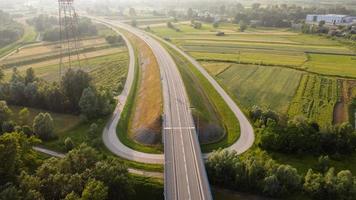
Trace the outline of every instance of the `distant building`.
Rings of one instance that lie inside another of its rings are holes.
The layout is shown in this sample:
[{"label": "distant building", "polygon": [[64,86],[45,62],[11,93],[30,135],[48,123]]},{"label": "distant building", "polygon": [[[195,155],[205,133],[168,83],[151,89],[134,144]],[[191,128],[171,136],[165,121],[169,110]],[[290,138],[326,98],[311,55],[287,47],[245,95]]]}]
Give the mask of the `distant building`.
[{"label": "distant building", "polygon": [[308,23],[318,23],[321,21],[325,21],[326,24],[332,24],[336,25],[343,24],[349,24],[356,23],[356,17],[352,16],[342,15],[331,14],[323,15],[313,14],[309,14],[308,16],[307,14],[306,21]]}]

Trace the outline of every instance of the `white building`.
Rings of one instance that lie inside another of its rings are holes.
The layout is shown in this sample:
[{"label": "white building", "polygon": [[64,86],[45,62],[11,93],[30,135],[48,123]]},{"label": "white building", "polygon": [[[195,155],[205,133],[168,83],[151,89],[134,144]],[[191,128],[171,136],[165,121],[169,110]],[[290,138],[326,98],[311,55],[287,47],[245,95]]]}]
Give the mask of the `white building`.
[{"label": "white building", "polygon": [[318,23],[321,21],[325,21],[325,23],[330,24],[336,24],[334,25],[341,24],[348,24],[355,23],[356,21],[356,17],[344,15],[328,14],[326,15],[310,14],[308,16],[307,14],[306,21],[308,23]]}]

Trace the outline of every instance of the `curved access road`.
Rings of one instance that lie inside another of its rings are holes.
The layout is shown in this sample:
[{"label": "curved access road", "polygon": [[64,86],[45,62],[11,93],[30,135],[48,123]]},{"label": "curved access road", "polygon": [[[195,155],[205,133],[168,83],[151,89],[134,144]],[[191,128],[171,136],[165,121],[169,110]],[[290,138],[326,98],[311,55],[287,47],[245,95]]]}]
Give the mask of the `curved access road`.
[{"label": "curved access road", "polygon": [[[239,122],[240,126],[240,137],[235,143],[225,149],[236,151],[239,155],[240,154],[246,151],[253,145],[255,138],[253,127],[248,119],[234,101],[220,85],[197,61],[185,52],[173,44],[155,35],[149,34],[153,37],[162,42],[166,44],[182,55],[198,69],[199,71],[210,83],[220,95],[233,112]],[[209,154],[204,154],[204,158],[208,158]]]},{"label": "curved access road", "polygon": [[110,119],[104,128],[102,138],[106,147],[114,154],[123,158],[134,161],[139,162],[154,164],[164,164],[164,154],[152,154],[136,151],[128,147],[120,141],[117,135],[116,129],[121,116],[121,114],[126,104],[127,98],[132,88],[133,82],[134,80],[136,60],[135,59],[135,52],[130,42],[124,35],[120,33],[114,25],[108,22],[93,17],[89,17],[98,23],[104,24],[113,30],[117,33],[121,35],[125,42],[129,52],[130,61],[129,62],[129,67],[127,77],[124,88],[122,92],[118,97],[118,103]]}]

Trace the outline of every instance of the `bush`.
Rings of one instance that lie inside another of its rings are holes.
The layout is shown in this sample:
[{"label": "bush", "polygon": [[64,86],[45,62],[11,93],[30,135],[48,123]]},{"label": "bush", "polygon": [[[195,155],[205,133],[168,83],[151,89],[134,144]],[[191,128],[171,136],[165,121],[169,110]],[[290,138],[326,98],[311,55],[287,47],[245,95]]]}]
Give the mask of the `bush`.
[{"label": "bush", "polygon": [[105,38],[108,43],[112,45],[116,45],[123,44],[123,40],[121,36],[119,35],[110,35]]},{"label": "bush", "polygon": [[68,151],[72,150],[75,146],[71,138],[69,137],[67,137],[64,142],[65,148],[67,151]]},{"label": "bush", "polygon": [[9,133],[14,131],[15,129],[16,123],[12,121],[6,121],[2,123],[2,133]]},{"label": "bush", "polygon": [[36,135],[41,139],[46,141],[54,138],[55,137],[54,132],[54,123],[52,118],[50,114],[48,113],[40,113],[34,118],[33,125],[33,130]]}]

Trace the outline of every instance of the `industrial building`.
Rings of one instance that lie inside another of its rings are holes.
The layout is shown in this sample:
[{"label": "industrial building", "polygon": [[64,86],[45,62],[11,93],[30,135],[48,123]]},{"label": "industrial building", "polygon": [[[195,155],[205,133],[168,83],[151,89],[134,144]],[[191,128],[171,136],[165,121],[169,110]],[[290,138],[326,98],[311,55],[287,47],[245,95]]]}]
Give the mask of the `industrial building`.
[{"label": "industrial building", "polygon": [[345,24],[351,24],[356,23],[356,17],[354,16],[341,15],[331,14],[324,15],[314,14],[309,14],[308,16],[307,14],[306,21],[308,23],[318,23],[321,21],[325,21],[326,24],[332,24],[336,25]]}]

